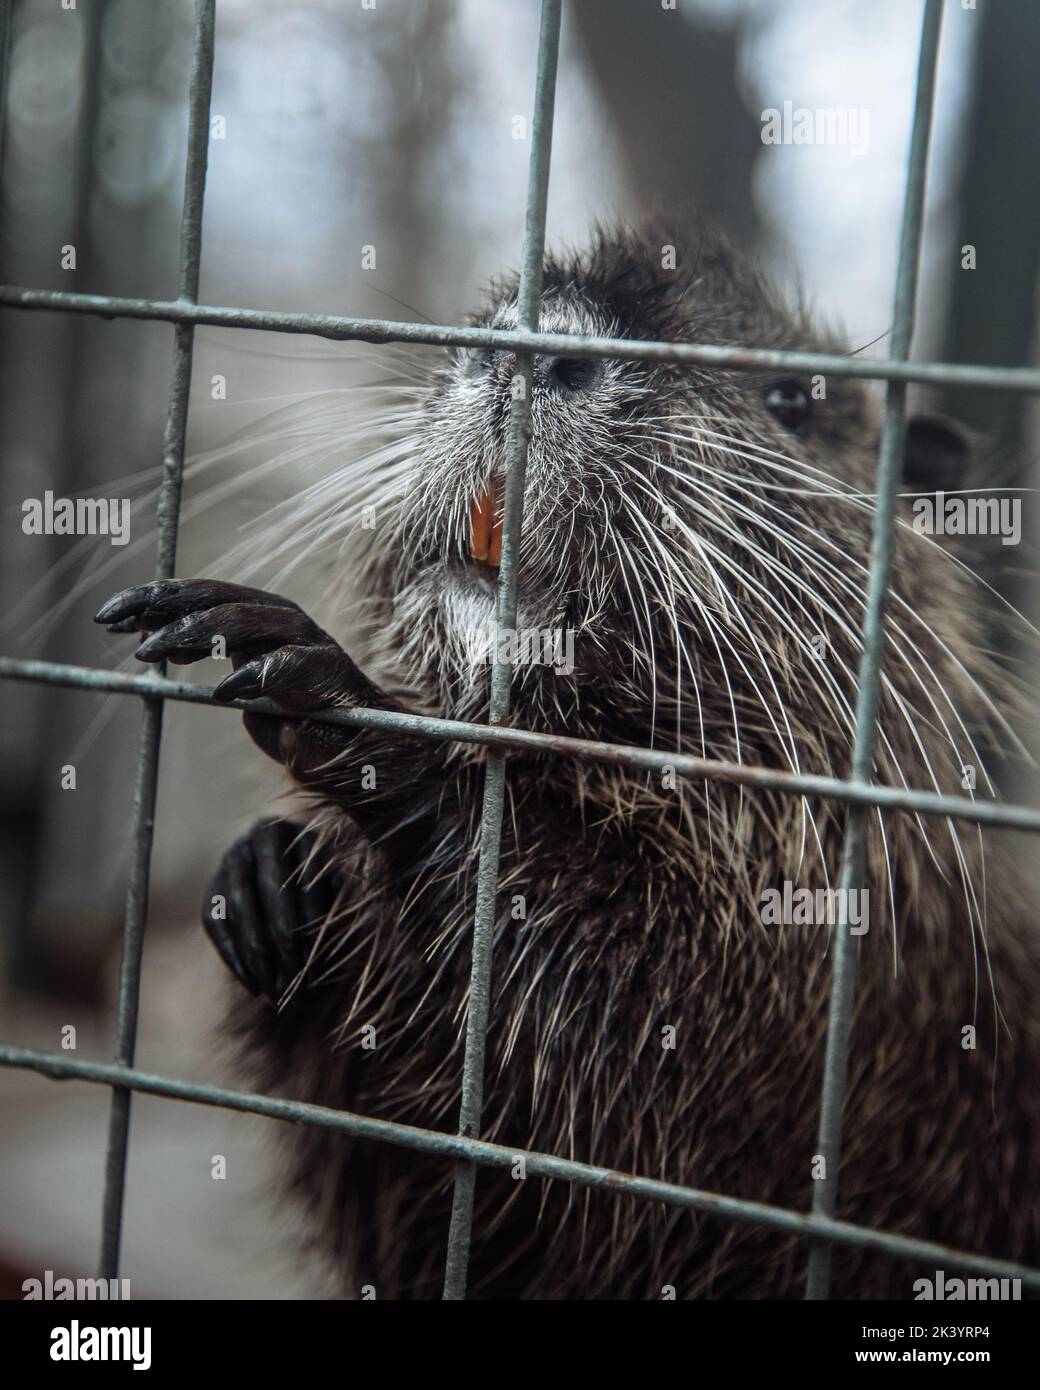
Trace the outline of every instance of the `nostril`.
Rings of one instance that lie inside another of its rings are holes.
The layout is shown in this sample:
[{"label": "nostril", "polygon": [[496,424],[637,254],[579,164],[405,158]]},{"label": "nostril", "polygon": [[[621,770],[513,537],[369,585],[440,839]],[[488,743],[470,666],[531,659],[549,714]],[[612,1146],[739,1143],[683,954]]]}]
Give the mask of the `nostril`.
[{"label": "nostril", "polygon": [[494,368],[496,356],[492,349],[480,348],[466,349],[462,355],[462,363],[465,374],[470,377],[479,377],[489,375]]},{"label": "nostril", "polygon": [[601,374],[601,365],[597,360],[586,358],[555,358],[550,361],[547,375],[549,382],[567,393],[589,392],[598,382]]}]

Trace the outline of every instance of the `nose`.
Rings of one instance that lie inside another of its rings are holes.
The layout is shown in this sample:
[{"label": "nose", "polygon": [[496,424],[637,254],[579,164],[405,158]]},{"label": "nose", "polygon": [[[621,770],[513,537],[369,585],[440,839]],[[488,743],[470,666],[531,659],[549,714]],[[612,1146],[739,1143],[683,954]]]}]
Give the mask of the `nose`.
[{"label": "nose", "polygon": [[567,396],[577,395],[589,392],[598,384],[601,374],[601,365],[596,359],[542,356],[535,360],[535,380],[537,384]]},{"label": "nose", "polygon": [[[602,363],[596,359],[538,354],[535,358],[533,372],[535,389],[552,393],[565,398],[588,393],[595,389],[602,377]],[[500,386],[508,388],[517,370],[517,358],[515,353],[481,350],[470,359],[469,374],[489,376]]]}]

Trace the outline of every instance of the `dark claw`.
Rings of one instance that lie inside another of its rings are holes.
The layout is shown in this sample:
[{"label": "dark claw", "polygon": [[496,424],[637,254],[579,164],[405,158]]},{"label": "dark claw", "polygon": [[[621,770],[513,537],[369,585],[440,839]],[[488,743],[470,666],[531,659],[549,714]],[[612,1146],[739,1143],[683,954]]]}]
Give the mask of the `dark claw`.
[{"label": "dark claw", "polygon": [[251,661],[244,664],[221,681],[212,691],[212,698],[221,702],[229,702],[236,699],[262,698],[265,693],[262,685],[263,671],[263,661]]},{"label": "dark claw", "polygon": [[119,593],[108,600],[95,614],[94,621],[101,624],[117,623],[121,624],[143,611],[147,604],[149,592],[154,589],[155,585],[145,585],[132,587]]},{"label": "dark claw", "polygon": [[169,622],[218,605],[236,604],[260,604],[271,607],[299,610],[297,605],[291,601],[265,591],[229,582],[206,579],[172,579],[154,581],[126,589],[108,600],[95,615],[94,621],[104,625],[127,622],[131,625],[121,631],[140,629],[153,631]]},{"label": "dark claw", "polygon": [[[242,842],[238,842],[226,854],[220,868],[211,880],[203,906],[202,919],[204,927],[225,963],[240,982],[253,994],[263,993],[262,986],[247,967],[236,942],[246,923],[254,921],[257,914],[255,903],[249,903],[237,870],[237,862],[241,855]],[[213,899],[217,896],[223,897],[225,917],[221,918],[215,915]]]},{"label": "dark claw", "polygon": [[206,618],[206,614],[186,616],[168,624],[151,633],[134,653],[135,657],[143,662],[156,663],[169,657],[175,661],[182,662],[207,655],[211,652],[211,642],[207,639],[199,650],[198,636],[200,632],[196,617]]},{"label": "dark claw", "polygon": [[286,990],[306,958],[303,928],[305,924],[299,901],[299,880],[291,877],[298,864],[299,845],[284,843],[283,828],[274,825],[254,836],[253,843],[257,891],[262,899],[266,913],[266,936],[270,961],[274,968],[274,993],[277,998]]},{"label": "dark claw", "polygon": [[259,658],[245,662],[215,688],[214,697],[219,700],[246,699],[266,697],[278,702],[285,709],[300,712],[309,712],[345,702],[373,703],[376,695],[375,689],[342,649],[330,641],[320,645],[284,644],[267,651]]},{"label": "dark claw", "polygon": [[[315,882],[318,865],[304,867],[315,837],[289,820],[260,822],[228,850],[209,887],[203,908],[203,924],[225,963],[250,992],[279,1001],[307,959],[314,932],[329,911],[337,892],[337,882],[327,873]],[[222,919],[214,917],[212,899],[218,895],[224,899],[226,916]]]},{"label": "dark claw", "polygon": [[165,659],[183,663],[199,660],[212,654],[213,640],[219,636],[224,639],[228,656],[232,658],[255,656],[295,643],[331,645],[332,640],[300,610],[257,603],[230,603],[187,614],[153,632],[141,645],[135,654],[141,661],[155,662]]},{"label": "dark claw", "polygon": [[[125,590],[105,603],[95,617],[113,632],[139,631],[144,636],[135,654],[141,662],[189,664],[223,652],[235,670],[216,686],[215,697],[219,702],[268,696],[289,714],[300,715],[342,704],[376,705],[386,698],[363,674],[339,645],[294,603],[279,596],[222,580],[159,580]],[[300,781],[326,766],[355,734],[302,721],[285,722],[276,716],[246,712],[246,730],[263,751],[284,764]],[[250,966],[239,949],[240,963]]]},{"label": "dark claw", "polygon": [[253,993],[261,993],[269,997],[276,997],[277,963],[272,960],[266,937],[266,914],[257,876],[251,839],[236,842],[225,862],[226,876],[226,919],[221,925],[226,929],[232,926],[234,948],[245,969],[242,980]]},{"label": "dark claw", "polygon": [[331,640],[300,611],[257,604],[234,603],[217,606],[176,619],[151,634],[141,645],[135,655],[145,663],[168,659],[185,664],[212,655],[213,643],[218,636],[224,639],[227,655],[233,659],[263,653],[298,639],[311,642]]}]

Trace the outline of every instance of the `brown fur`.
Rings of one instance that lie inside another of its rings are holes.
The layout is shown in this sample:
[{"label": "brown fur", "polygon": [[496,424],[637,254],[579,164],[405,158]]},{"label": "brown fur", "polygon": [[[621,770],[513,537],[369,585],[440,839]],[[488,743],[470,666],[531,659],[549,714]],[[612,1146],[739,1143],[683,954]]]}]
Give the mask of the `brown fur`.
[{"label": "brown fur", "polygon": [[[760,894],[788,879],[815,889],[836,878],[844,815],[838,806],[815,804],[818,844],[799,800],[718,783],[665,786],[657,775],[517,754],[509,763],[483,1137],[801,1210],[810,1202],[829,979],[827,928],[763,926]],[[575,677],[533,667],[518,673],[514,719],[530,727],[840,776],[848,775],[862,580],[873,516],[850,495],[871,491],[878,426],[859,383],[832,379],[804,437],[788,435],[766,410],[755,375],[608,363],[600,387],[578,403],[537,392],[525,512],[521,610],[578,630]],[[862,940],[838,1214],[846,1219],[1036,1264],[1040,1256],[1037,944],[1016,865],[987,840],[984,908],[981,836],[962,823],[959,849],[947,823],[894,814],[871,823],[871,928]],[[313,813],[344,890],[301,987],[283,1011],[240,997],[237,1026],[260,1084],[296,1097],[441,1130],[457,1124],[482,779],[479,749],[412,743],[417,792],[434,826],[415,876],[402,886],[365,833],[365,807],[330,796]],[[466,504],[502,460],[509,368],[492,360],[430,372],[417,384],[414,467],[401,497],[387,498],[375,537],[355,534],[342,572],[372,605],[367,650],[350,647],[370,675],[426,712],[485,719],[487,678],[458,662],[444,591],[446,567],[464,566]],[[803,1292],[806,1246],[786,1237],[621,1197],[480,1171],[470,1290],[473,1297],[658,1298],[668,1284],[682,1297],[793,1297]],[[978,761],[967,741],[1007,747],[1008,678],[982,653],[973,585],[937,547],[904,528],[898,540],[877,778],[959,793],[963,764]],[[602,235],[590,252],[547,265],[543,325],[624,336],[812,348],[822,344],[720,240],[706,234],[673,273],[659,270],[662,236]],[[449,1166],[404,1152],[304,1129],[293,1136],[292,1180],[308,1201],[317,1246],[333,1260],[348,1297],[373,1284],[380,1298],[439,1296],[450,1200]],[[912,1297],[913,1266],[838,1248],[834,1291],[846,1297]],[[513,322],[514,283],[496,288],[485,322]],[[823,497],[763,491],[770,484],[816,490],[816,467],[839,480]],[[813,633],[826,636],[832,653],[823,676],[807,647]],[[360,1048],[364,1026],[376,1027],[375,1051]],[[966,1025],[977,1028],[977,1049],[961,1047]],[[516,894],[526,898],[526,918],[510,915]],[[672,475],[718,489],[710,498]],[[777,539],[778,514],[797,550]]]}]

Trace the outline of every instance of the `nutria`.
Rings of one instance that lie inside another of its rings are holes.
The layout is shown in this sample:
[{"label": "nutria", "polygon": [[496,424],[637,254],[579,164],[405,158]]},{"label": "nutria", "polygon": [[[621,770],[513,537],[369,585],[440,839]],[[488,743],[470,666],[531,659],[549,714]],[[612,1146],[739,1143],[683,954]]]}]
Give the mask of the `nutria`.
[{"label": "nutria", "polygon": [[[835,882],[845,813],[833,803],[521,752],[509,758],[482,1137],[805,1211],[811,1199],[830,967],[828,925],[776,922],[768,896]],[[862,383],[605,359],[539,357],[535,363],[517,627],[572,634],[575,667],[520,654],[512,717],[522,727],[834,776],[848,775],[878,436],[876,411]],[[303,821],[265,820],[228,852],[205,896],[205,926],[237,980],[233,1019],[256,1084],[292,1097],[454,1133],[457,1122],[484,757],[480,748],[247,712],[248,732],[307,792]],[[972,824],[894,813],[871,820],[868,930],[858,937],[859,969],[838,1215],[852,1221],[1034,1264],[1040,1252],[1040,1028],[1033,1008],[1040,962],[1016,866]],[[376,447],[335,503],[343,582],[372,618],[354,660],[291,600],[214,579],[158,581],[118,594],[97,616],[116,631],[144,631],[141,660],[199,661],[222,635],[234,667],[216,698],[267,696],[295,713],[349,703],[485,720],[512,355],[482,349],[451,351],[402,395],[395,442]],[[469,1294],[489,1298],[796,1297],[804,1291],[807,1246],[796,1238],[616,1195],[480,1170]],[[985,749],[1012,750],[1010,679],[982,643],[977,588],[957,556],[911,526],[907,510],[897,536],[876,776],[886,783],[989,796]],[[670,261],[671,235],[598,232],[589,251],[546,261],[540,327],[549,332],[837,351],[720,237],[705,231]],[[441,1292],[451,1181],[449,1163],[304,1127],[294,1132],[290,1175],[347,1297],[437,1297]],[[842,1247],[834,1255],[835,1296],[912,1298],[916,1266]],[[907,428],[907,470],[956,461],[965,447],[955,430],[927,419]],[[515,327],[516,280],[504,279],[473,323]]]}]

